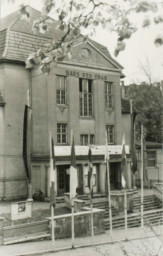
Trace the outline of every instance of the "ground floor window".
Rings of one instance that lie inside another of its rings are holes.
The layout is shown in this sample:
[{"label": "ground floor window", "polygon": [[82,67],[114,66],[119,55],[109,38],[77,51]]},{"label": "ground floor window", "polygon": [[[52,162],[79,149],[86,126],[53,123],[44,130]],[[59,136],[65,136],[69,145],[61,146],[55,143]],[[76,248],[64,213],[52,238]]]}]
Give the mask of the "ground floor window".
[{"label": "ground floor window", "polygon": [[81,134],[80,137],[80,144],[83,145],[89,145],[90,143],[92,146],[95,142],[95,136],[92,134],[88,135],[90,134]]},{"label": "ground floor window", "polygon": [[156,151],[147,151],[147,167],[155,167],[156,165]]}]

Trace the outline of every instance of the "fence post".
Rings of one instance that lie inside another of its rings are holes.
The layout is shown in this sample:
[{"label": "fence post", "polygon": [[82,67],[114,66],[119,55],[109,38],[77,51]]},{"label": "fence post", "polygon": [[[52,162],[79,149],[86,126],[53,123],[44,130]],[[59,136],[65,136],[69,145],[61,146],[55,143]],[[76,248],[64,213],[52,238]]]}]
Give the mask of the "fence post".
[{"label": "fence post", "polygon": [[4,238],[3,233],[3,226],[4,218],[2,217],[0,217],[0,245],[4,244],[3,243],[3,236]]}]

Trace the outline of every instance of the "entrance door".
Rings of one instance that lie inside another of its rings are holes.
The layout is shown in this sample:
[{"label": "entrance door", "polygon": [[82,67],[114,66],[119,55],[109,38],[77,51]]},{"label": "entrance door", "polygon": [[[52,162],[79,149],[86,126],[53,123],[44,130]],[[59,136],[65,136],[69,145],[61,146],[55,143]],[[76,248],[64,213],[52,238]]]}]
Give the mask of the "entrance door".
[{"label": "entrance door", "polygon": [[63,166],[58,166],[57,176],[57,180],[58,184],[57,185],[58,191],[58,195],[62,195],[67,192],[69,192],[69,166],[65,165],[61,165]]},{"label": "entrance door", "polygon": [[111,188],[112,190],[121,189],[121,163],[119,162],[115,162],[117,163],[110,163],[110,180]]}]

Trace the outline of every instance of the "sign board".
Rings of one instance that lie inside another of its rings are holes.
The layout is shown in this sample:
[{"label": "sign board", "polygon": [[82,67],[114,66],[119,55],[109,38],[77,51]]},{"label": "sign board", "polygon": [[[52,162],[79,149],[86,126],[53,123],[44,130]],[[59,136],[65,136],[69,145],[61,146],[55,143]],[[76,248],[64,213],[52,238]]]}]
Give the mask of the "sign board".
[{"label": "sign board", "polygon": [[14,220],[24,219],[27,218],[31,218],[32,216],[32,204],[33,200],[31,199],[26,200],[28,201],[23,201],[11,203],[11,218],[12,222]]},{"label": "sign board", "polygon": [[[71,146],[55,146],[54,149],[55,156],[70,156],[71,152]],[[105,145],[95,146],[97,145],[91,145],[92,155],[96,156],[97,155],[105,155],[106,147]],[[108,145],[108,153],[109,155],[122,154],[122,145]],[[89,146],[75,146],[75,154],[78,156],[84,156],[88,155]],[[125,145],[125,148],[126,154],[129,154],[129,146],[127,145]]]}]

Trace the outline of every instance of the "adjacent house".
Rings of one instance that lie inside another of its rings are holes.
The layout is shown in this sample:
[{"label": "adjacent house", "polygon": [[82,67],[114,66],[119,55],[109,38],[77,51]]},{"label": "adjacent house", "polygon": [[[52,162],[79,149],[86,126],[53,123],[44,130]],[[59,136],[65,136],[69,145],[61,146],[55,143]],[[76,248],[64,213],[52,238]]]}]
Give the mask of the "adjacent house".
[{"label": "adjacent house", "polygon": [[28,101],[28,90],[29,92],[29,102],[32,109],[31,140],[30,148],[31,150],[31,170],[32,190],[33,194],[39,188],[45,196],[49,196],[49,133],[51,133],[54,139],[54,144],[55,162],[57,170],[56,179],[56,190],[58,197],[69,191],[70,144],[70,139],[71,129],[74,133],[78,172],[78,186],[80,194],[84,194],[89,192],[88,185],[88,144],[91,144],[92,150],[94,185],[94,193],[106,193],[106,177],[105,146],[106,142],[105,135],[105,131],[107,131],[108,145],[108,149],[110,157],[110,168],[111,190],[121,189],[121,171],[122,137],[125,132],[126,140],[127,168],[125,176],[128,188],[132,188],[131,157],[130,153],[131,133],[131,119],[129,102],[121,98],[120,81],[123,76],[122,71],[123,67],[115,60],[111,56],[106,47],[90,39],[85,44],[80,40],[74,44],[71,61],[65,58],[62,62],[52,63],[49,75],[42,74],[38,66],[27,69],[25,66],[25,61],[29,54],[35,51],[41,46],[51,41],[53,37],[59,37],[60,35],[58,31],[54,29],[56,22],[54,21],[50,28],[45,34],[32,32],[32,24],[33,20],[40,16],[40,12],[30,7],[29,9],[31,19],[30,22],[21,19],[18,11],[6,17],[1,20],[0,37],[0,88],[1,92],[0,103],[0,199],[20,198],[27,196],[27,177],[24,165],[22,152],[23,144],[23,128],[24,108]]},{"label": "adjacent house", "polygon": [[[144,159],[143,163],[144,167],[144,180],[145,184],[143,184],[147,187],[152,188],[155,183],[161,183],[163,182],[162,161],[162,145],[161,143],[153,142],[145,142],[144,147]],[[136,148],[137,148],[138,164],[138,171],[136,174],[136,184],[139,188],[140,187],[141,167],[141,148],[140,143],[137,143]]]}]

